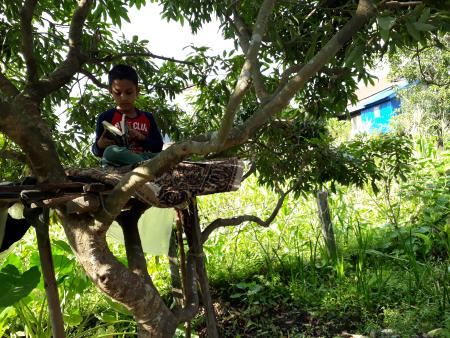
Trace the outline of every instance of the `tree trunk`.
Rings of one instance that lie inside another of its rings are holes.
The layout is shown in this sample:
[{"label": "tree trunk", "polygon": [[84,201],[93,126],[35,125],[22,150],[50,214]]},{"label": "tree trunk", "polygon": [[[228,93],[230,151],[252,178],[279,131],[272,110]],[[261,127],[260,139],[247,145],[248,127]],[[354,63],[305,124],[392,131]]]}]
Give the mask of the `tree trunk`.
[{"label": "tree trunk", "polygon": [[27,161],[31,166],[31,170],[40,183],[48,181],[55,182],[65,181],[65,176],[64,171],[59,159],[48,125],[41,117],[39,104],[29,99],[23,98],[15,100],[13,108],[13,114],[4,116],[6,121],[1,121],[8,125],[14,126],[7,129],[5,133],[10,138],[22,148],[27,156]]},{"label": "tree trunk", "polygon": [[337,258],[337,248],[332,224],[329,210],[328,199],[328,195],[327,191],[319,191],[317,194],[317,200],[320,222],[321,220],[322,232],[323,236],[329,257],[335,262]]},{"label": "tree trunk", "polygon": [[[129,262],[130,269],[126,267],[118,261],[110,251],[106,242],[106,232],[97,230],[103,227],[90,216],[84,215],[69,215],[59,212],[69,242],[79,261],[94,284],[110,297],[122,304],[133,313],[139,327],[139,337],[166,338],[172,338],[175,332],[178,323],[176,318],[163,301],[152,282],[150,277],[146,277],[142,270],[142,258],[137,255]],[[134,242],[133,245],[141,245]]]}]

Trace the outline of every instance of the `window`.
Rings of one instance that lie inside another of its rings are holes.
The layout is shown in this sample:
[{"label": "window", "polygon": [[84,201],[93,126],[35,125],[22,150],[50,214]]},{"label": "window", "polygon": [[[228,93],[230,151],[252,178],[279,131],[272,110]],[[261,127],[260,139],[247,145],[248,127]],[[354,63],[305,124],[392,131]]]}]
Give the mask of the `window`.
[{"label": "window", "polygon": [[380,116],[380,106],[378,105],[379,106],[375,106],[374,109],[374,118],[379,118]]}]

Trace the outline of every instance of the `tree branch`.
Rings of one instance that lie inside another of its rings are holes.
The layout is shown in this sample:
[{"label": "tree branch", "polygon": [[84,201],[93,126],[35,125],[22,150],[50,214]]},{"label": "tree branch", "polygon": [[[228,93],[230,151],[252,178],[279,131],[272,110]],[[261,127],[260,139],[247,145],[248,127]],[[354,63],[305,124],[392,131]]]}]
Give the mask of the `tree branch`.
[{"label": "tree branch", "polygon": [[104,89],[109,89],[109,86],[106,84],[105,84],[99,80],[90,72],[84,69],[81,69],[79,73],[80,73],[84,75],[90,79],[97,87]]},{"label": "tree branch", "polygon": [[247,119],[239,130],[235,130],[232,138],[238,139],[238,132],[240,132],[245,136],[253,135],[266,121],[286,107],[292,98],[306,83],[311,78],[331,60],[343,46],[347,42],[360,30],[377,11],[370,0],[360,0],[356,12],[353,16],[326,44],[311,60],[300,69],[295,76],[288,81],[285,85],[278,88],[271,98],[261,105],[257,112]]},{"label": "tree branch", "polygon": [[41,99],[60,88],[70,81],[75,74],[80,71],[82,64],[88,60],[87,56],[82,54],[81,47],[81,42],[83,27],[91,5],[93,0],[78,0],[78,7],[75,11],[72,18],[69,31],[69,51],[66,58],[48,77],[41,80],[35,85],[28,88],[28,94],[31,94],[39,99]]},{"label": "tree branch", "polygon": [[249,48],[249,46],[251,37],[249,28],[246,25],[243,20],[238,13],[236,9],[234,9],[233,12],[233,19],[232,19],[228,17],[227,18],[232,26],[233,26],[235,31],[238,36],[240,46],[244,53],[246,55]]},{"label": "tree branch", "polygon": [[193,62],[182,60],[176,59],[172,57],[168,57],[157,55],[153,53],[149,52],[123,52],[125,53],[111,54],[106,56],[102,58],[93,58],[88,62],[93,63],[97,63],[112,62],[112,61],[120,59],[124,57],[148,57],[167,61],[171,61],[177,63],[183,64],[196,67],[196,64]]},{"label": "tree branch", "polygon": [[117,220],[121,227],[124,235],[124,239],[129,269],[141,277],[148,285],[153,285],[147,270],[147,264],[141,242],[141,240],[138,229],[138,221],[143,212],[149,207],[140,202],[136,202],[130,210],[123,211],[116,220]]},{"label": "tree branch", "polygon": [[21,11],[21,21],[22,49],[22,53],[24,57],[27,68],[27,78],[29,83],[33,83],[37,81],[37,63],[34,52],[34,43],[32,25],[32,20],[33,16],[38,0],[26,0],[23,7]]},{"label": "tree branch", "polygon": [[[154,286],[147,283],[141,277],[119,262],[109,249],[105,238],[106,233],[102,231],[104,227],[95,222],[90,215],[68,215],[57,209],[58,214],[61,218],[64,229],[70,244],[78,260],[92,281],[105,293],[131,310],[138,324],[153,334],[159,329],[159,334],[169,336],[168,331],[173,335],[172,329],[176,324],[176,318],[168,308]],[[165,322],[161,322],[160,317],[165,318]]]},{"label": "tree branch", "polygon": [[[233,12],[233,20],[230,19],[232,26],[234,26],[237,34],[239,38],[239,42],[244,53],[247,54],[249,49],[251,36],[248,32],[248,28],[245,24],[243,20],[239,15],[235,9]],[[253,83],[257,97],[261,101],[268,96],[268,92],[264,83],[263,77],[261,73],[260,66],[260,62],[256,58],[254,67],[252,67],[251,72]]]},{"label": "tree branch", "polygon": [[249,169],[243,176],[241,180],[242,183],[245,180],[254,173],[256,172],[256,166],[255,162],[252,162]]},{"label": "tree branch", "polygon": [[282,73],[279,85],[279,87],[282,87],[288,83],[290,76],[294,74],[299,72],[304,66],[304,64],[297,64],[288,68]]},{"label": "tree branch", "polygon": [[245,222],[253,222],[263,227],[268,227],[276,217],[283,204],[286,197],[293,189],[292,188],[285,192],[279,190],[280,197],[271,215],[265,221],[256,216],[252,215],[243,215],[230,218],[227,219],[219,218],[215,220],[211,223],[202,231],[201,236],[201,243],[204,244],[212,232],[217,229],[221,227],[236,226]]},{"label": "tree branch", "polygon": [[0,72],[0,92],[4,93],[6,97],[12,98],[17,95],[19,94],[19,90],[17,88],[4,74]]},{"label": "tree branch", "polygon": [[420,1],[407,1],[403,2],[399,1],[385,1],[387,2],[383,2],[377,7],[381,8],[386,7],[402,7],[417,6],[422,4],[424,2]]},{"label": "tree branch", "polygon": [[253,32],[246,55],[246,59],[243,66],[239,77],[236,84],[235,89],[228,102],[218,134],[218,144],[222,144],[226,138],[233,125],[235,114],[250,83],[251,74],[253,69],[257,67],[257,57],[263,36],[266,29],[267,23],[276,0],[265,0],[260,9],[256,20]]}]

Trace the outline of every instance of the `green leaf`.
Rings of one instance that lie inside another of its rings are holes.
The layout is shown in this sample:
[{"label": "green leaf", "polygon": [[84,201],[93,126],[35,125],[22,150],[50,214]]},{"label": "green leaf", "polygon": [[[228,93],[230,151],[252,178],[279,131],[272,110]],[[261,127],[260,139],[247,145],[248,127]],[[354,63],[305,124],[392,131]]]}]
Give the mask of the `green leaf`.
[{"label": "green leaf", "polygon": [[357,59],[362,59],[362,56],[363,46],[358,44],[354,47],[353,48],[346,58],[345,61],[346,66],[350,67],[351,66],[359,60]]},{"label": "green leaf", "polygon": [[375,195],[377,195],[378,194],[380,190],[374,181],[372,181],[371,184],[372,189]]},{"label": "green leaf", "polygon": [[412,24],[417,31],[430,31],[436,29],[436,27],[430,24],[420,22],[416,22]]},{"label": "green leaf", "polygon": [[117,320],[116,315],[112,313],[108,312],[102,312],[101,314],[97,316],[99,319],[107,323],[115,323]]},{"label": "green leaf", "polygon": [[386,42],[389,40],[389,33],[390,31],[388,30],[380,29],[380,33],[381,37],[385,43]]},{"label": "green leaf", "polygon": [[389,31],[396,19],[390,16],[386,16],[384,17],[378,17],[378,24],[381,29],[382,30]]},{"label": "green leaf", "polygon": [[12,305],[21,299],[25,297],[36,287],[40,280],[40,272],[37,266],[34,266],[22,274],[17,269],[17,268],[11,265],[7,265],[0,273],[0,284],[2,287],[2,291],[0,295],[0,307],[4,307]]},{"label": "green leaf", "polygon": [[415,28],[414,24],[408,23],[406,23],[406,27],[409,34],[411,36],[417,41],[421,40],[420,39],[420,35],[419,31]]},{"label": "green leaf", "polygon": [[426,7],[423,11],[418,21],[422,23],[426,22],[430,16],[430,11],[431,11],[429,7]]},{"label": "green leaf", "polygon": [[111,308],[113,310],[124,315],[128,316],[132,316],[132,313],[121,304],[114,301],[108,297],[105,297],[105,299],[108,304]]},{"label": "green leaf", "polygon": [[79,314],[79,310],[78,313],[76,312],[68,314],[66,314],[63,316],[64,320],[65,323],[70,326],[77,326],[81,324],[83,320],[83,317]]},{"label": "green leaf", "polygon": [[64,241],[60,240],[53,240],[52,243],[53,246],[56,247],[69,254],[73,254],[73,252],[69,244]]}]

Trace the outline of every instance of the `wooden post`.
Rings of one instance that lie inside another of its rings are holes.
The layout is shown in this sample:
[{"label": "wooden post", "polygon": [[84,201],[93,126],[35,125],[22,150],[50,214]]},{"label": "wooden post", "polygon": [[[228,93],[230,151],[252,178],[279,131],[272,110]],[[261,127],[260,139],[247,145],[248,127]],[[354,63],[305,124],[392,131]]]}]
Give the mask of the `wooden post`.
[{"label": "wooden post", "polygon": [[337,258],[337,248],[332,224],[329,210],[328,199],[328,191],[318,191],[317,194],[317,200],[319,215],[322,227],[322,233],[325,243],[329,257],[335,262]]},{"label": "wooden post", "polygon": [[171,278],[172,290],[172,294],[176,308],[181,308],[183,304],[183,290],[182,279],[180,273],[180,262],[178,258],[177,237],[177,231],[174,227],[170,239],[168,255],[169,261],[169,265]]},{"label": "wooden post", "polygon": [[60,305],[57,285],[54,271],[49,234],[49,209],[44,207],[42,213],[33,219],[35,225],[40,259],[44,281],[44,284],[48,302],[49,312],[52,328],[52,336],[55,338],[65,338],[64,323]]},{"label": "wooden post", "polygon": [[187,237],[190,251],[194,255],[195,259],[197,276],[201,291],[201,295],[206,314],[207,332],[209,338],[217,338],[219,337],[215,312],[209,288],[209,283],[205,265],[203,247],[201,241],[201,233],[196,200],[194,196],[189,202],[188,210],[182,210],[183,218],[183,223]]},{"label": "wooden post", "polygon": [[[186,257],[183,238],[183,212],[179,209],[175,209],[177,213],[176,222],[176,237],[178,244],[179,253],[180,259],[180,266],[182,283],[183,291],[183,295],[184,305],[186,305],[186,300],[187,280],[187,276]],[[187,321],[185,324],[185,338],[191,338],[191,322]]]}]

